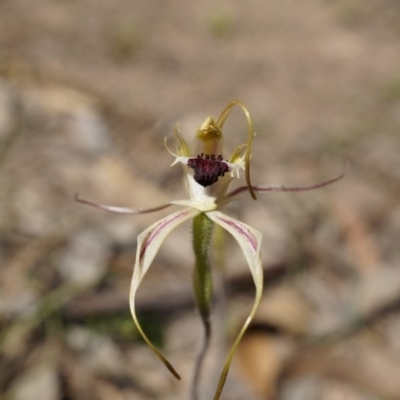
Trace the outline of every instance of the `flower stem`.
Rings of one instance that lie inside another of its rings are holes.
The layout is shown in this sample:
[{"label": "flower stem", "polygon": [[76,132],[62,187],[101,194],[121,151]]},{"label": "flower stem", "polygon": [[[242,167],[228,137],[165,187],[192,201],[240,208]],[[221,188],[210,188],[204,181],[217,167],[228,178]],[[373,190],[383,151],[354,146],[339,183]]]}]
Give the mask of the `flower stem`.
[{"label": "flower stem", "polygon": [[199,387],[201,376],[201,374],[203,367],[206,354],[209,347],[211,336],[211,325],[209,317],[206,319],[202,318],[204,330],[203,342],[197,356],[193,375],[193,379],[191,389],[191,400],[199,400]]},{"label": "flower stem", "polygon": [[203,212],[193,219],[193,245],[195,256],[195,266],[193,276],[193,283],[196,301],[201,317],[208,318],[209,316],[212,299],[212,277],[208,255],[213,227],[213,223]]},{"label": "flower stem", "polygon": [[212,301],[213,292],[212,275],[208,255],[213,227],[213,223],[203,212],[193,219],[193,247],[195,255],[195,267],[193,273],[193,282],[196,304],[200,314],[204,329],[204,337],[202,346],[197,357],[194,373],[191,391],[191,398],[194,400],[199,400],[199,385],[205,357],[209,346],[211,335],[210,312]]}]

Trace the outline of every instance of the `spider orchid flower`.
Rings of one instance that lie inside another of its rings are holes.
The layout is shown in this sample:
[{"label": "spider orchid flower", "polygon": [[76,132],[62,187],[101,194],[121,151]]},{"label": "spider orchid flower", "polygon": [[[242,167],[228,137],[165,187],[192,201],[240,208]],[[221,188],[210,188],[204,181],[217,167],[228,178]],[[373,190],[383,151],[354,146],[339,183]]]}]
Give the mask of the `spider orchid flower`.
[{"label": "spider orchid flower", "polygon": [[[135,309],[136,293],[144,277],[167,236],[176,228],[188,220],[193,220],[193,244],[195,255],[195,265],[193,281],[196,303],[203,321],[208,319],[212,300],[212,286],[210,266],[208,260],[208,252],[213,224],[217,224],[231,234],[240,246],[249,267],[255,286],[255,299],[251,310],[229,352],[223,369],[214,399],[219,399],[225,382],[235,350],[252,319],[260,302],[263,288],[263,271],[260,253],[262,234],[248,225],[221,212],[221,208],[247,191],[256,200],[256,192],[302,191],[315,189],[332,183],[342,178],[344,173],[330,180],[307,186],[287,186],[275,185],[253,186],[250,179],[250,163],[252,142],[255,135],[248,110],[241,102],[234,100],[226,106],[217,120],[209,116],[196,132],[197,149],[192,149],[187,145],[180,132],[178,126],[175,127],[175,135],[176,153],[170,150],[165,139],[165,147],[175,159],[171,165],[182,164],[189,199],[177,200],[156,207],[144,209],[129,208],[98,204],[81,198],[76,194],[75,199],[79,202],[107,211],[122,214],[140,214],[158,211],[173,205],[184,208],[165,217],[144,230],[137,238],[137,250],[130,291],[130,307],[133,319],[141,335],[147,344],[176,378],[180,379],[179,375],[170,363],[152,343],[143,330],[138,320]],[[236,149],[230,157],[226,159],[223,150],[223,126],[233,106],[239,106],[245,114],[248,126],[247,142]],[[240,170],[244,170],[246,185],[228,192],[231,181],[239,176]]]}]

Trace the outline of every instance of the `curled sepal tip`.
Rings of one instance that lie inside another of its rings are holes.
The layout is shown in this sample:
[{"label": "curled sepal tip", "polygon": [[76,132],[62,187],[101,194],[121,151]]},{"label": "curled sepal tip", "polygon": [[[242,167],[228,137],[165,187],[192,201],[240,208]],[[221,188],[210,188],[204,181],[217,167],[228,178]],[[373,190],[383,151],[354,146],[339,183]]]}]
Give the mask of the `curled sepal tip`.
[{"label": "curled sepal tip", "polygon": [[229,352],[224,365],[214,398],[214,400],[218,400],[222,392],[233,357],[239,343],[255,314],[261,299],[263,287],[263,273],[260,250],[262,235],[261,233],[247,225],[218,211],[213,211],[206,214],[210,219],[230,233],[236,240],[240,246],[250,269],[255,286],[256,291],[253,306],[247,318],[235,340]]},{"label": "curled sepal tip", "polygon": [[232,108],[236,105],[240,107],[244,113],[247,121],[248,129],[248,137],[246,145],[246,151],[244,156],[245,170],[245,176],[246,180],[247,188],[252,198],[256,201],[256,196],[251,183],[250,170],[250,165],[252,142],[255,135],[251,118],[250,114],[246,106],[241,102],[237,100],[229,102],[221,113],[217,121],[217,125],[222,129],[223,126]]},{"label": "curled sepal tip", "polygon": [[196,216],[199,212],[194,209],[187,208],[176,212],[162,219],[151,226],[141,233],[138,238],[135,264],[131,283],[130,294],[130,309],[135,323],[139,332],[146,343],[174,376],[178,379],[180,379],[179,375],[169,362],[153,344],[144,332],[138,320],[135,309],[135,301],[136,293],[142,280],[159,250],[160,247],[170,232],[186,221]]}]

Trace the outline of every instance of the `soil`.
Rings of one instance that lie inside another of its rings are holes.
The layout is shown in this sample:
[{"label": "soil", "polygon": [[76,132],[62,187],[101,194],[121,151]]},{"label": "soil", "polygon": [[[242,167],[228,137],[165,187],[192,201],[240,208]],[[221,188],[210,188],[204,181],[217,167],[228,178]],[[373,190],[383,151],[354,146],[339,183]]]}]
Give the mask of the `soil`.
[{"label": "soil", "polygon": [[[191,290],[193,259],[188,223],[177,229],[163,244],[138,294],[137,308],[146,330],[182,374],[182,382],[176,382],[153,353],[141,342],[129,313],[128,295],[138,234],[171,210],[128,217],[106,213],[74,202],[74,193],[95,202],[131,207],[151,207],[188,196],[182,183],[182,170],[164,148],[164,137],[173,150],[173,129],[178,121],[183,135],[191,144],[198,126],[210,115],[216,119],[229,101],[237,99],[247,106],[256,132],[251,159],[252,184],[308,185],[337,176],[347,168],[346,177],[332,185],[309,192],[259,194],[256,202],[246,193],[224,211],[261,231],[265,292],[256,320],[240,347],[221,399],[282,399],[399,398],[400,344],[400,249],[400,2],[396,0],[262,0],[140,2],[129,0],[1,0],[0,5],[0,371],[0,397],[8,399],[186,399],[202,333]],[[224,268],[215,268],[215,335],[201,386],[204,399],[212,395],[227,347],[251,307],[253,284],[244,258],[235,242],[227,236]],[[232,111],[224,127],[226,157],[247,139],[247,124],[239,106]],[[232,185],[245,185],[244,175]]]}]

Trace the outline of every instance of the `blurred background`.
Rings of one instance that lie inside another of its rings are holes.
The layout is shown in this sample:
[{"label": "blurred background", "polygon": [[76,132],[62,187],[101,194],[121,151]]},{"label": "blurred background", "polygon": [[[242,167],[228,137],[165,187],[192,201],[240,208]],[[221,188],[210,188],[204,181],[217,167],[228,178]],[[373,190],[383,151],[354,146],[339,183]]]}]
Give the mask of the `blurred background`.
[{"label": "blurred background", "polygon": [[[265,291],[260,310],[237,352],[222,399],[340,400],[400,399],[400,2],[396,0],[233,0],[227,1],[42,0],[0,0],[0,399],[22,400],[186,399],[202,331],[191,293],[192,255],[188,223],[172,234],[164,244],[138,294],[138,312],[145,329],[183,376],[178,383],[140,339],[128,311],[128,295],[138,233],[169,212],[130,217],[108,214],[73,202],[74,192],[94,201],[123,206],[146,207],[185,197],[180,167],[169,168],[172,159],[163,146],[164,136],[172,137],[175,122],[181,122],[184,135],[189,139],[207,116],[217,117],[227,102],[238,98],[250,109],[256,132],[252,163],[253,184],[310,184],[341,174],[348,158],[352,162],[345,178],[333,185],[313,192],[260,195],[256,203],[247,194],[225,211],[263,232],[263,265],[265,273]],[[217,294],[225,287],[226,303],[217,303],[214,319],[215,340],[203,376],[203,398],[211,398],[227,347],[249,311],[254,288],[245,261],[236,244],[228,237],[224,276],[216,275]],[[234,109],[224,128],[228,151],[246,140],[247,128],[241,111]]]}]

